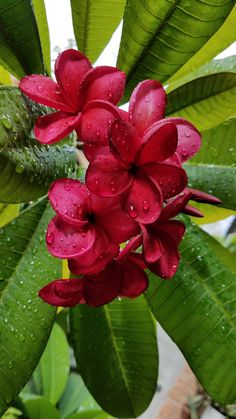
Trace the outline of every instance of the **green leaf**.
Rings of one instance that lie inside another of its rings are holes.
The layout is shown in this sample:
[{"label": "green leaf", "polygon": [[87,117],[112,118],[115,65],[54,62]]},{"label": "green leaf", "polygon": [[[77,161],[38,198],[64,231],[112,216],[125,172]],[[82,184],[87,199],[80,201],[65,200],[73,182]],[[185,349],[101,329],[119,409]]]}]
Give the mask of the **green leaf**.
[{"label": "green leaf", "polygon": [[235,211],[229,210],[218,206],[214,206],[214,208],[212,205],[202,204],[194,202],[194,206],[198,208],[204,215],[204,217],[202,218],[194,218],[193,220],[196,224],[200,225],[205,224],[216,222],[224,219],[230,216],[235,215],[236,215]]},{"label": "green leaf", "polygon": [[234,6],[230,13],[223,24],[219,29],[198,52],[187,61],[171,78],[168,82],[181,78],[187,75],[191,72],[200,67],[205,63],[212,59],[229,46],[236,41],[236,6]]},{"label": "green leaf", "polygon": [[60,419],[60,413],[56,407],[51,404],[46,398],[42,397],[35,397],[25,402],[25,405],[28,415],[29,413],[30,419],[44,419],[48,418],[53,419]]},{"label": "green leaf", "polygon": [[61,414],[62,419],[66,418],[74,412],[78,410],[84,411],[85,410],[93,411],[98,409],[99,407],[88,391],[84,384],[82,378],[78,374],[72,373],[70,376],[63,394],[59,402],[59,406]]},{"label": "green leaf", "polygon": [[168,95],[168,102],[166,112],[167,116],[180,116],[190,121],[201,131],[205,130],[217,125],[227,119],[235,112],[236,104],[236,74],[227,72],[223,72],[216,74],[212,74],[200,77],[181,86],[172,91]]},{"label": "green leaf", "polygon": [[236,341],[236,301],[235,297],[236,287],[236,279],[227,262],[223,262],[215,254],[215,248],[211,244],[213,239],[185,218],[187,226],[187,232],[181,246],[181,262],[177,273],[171,281],[164,281],[152,274],[150,276],[150,286],[146,295],[148,301],[155,316],[183,353],[191,368],[205,389],[213,399],[222,404],[229,404],[235,402],[236,394],[235,380],[236,376],[235,366],[236,360],[236,353],[235,349]]},{"label": "green leaf", "polygon": [[70,363],[69,356],[69,348],[65,334],[59,325],[55,323],[46,347],[38,365],[33,375],[33,379],[36,385],[37,392],[48,399],[54,405],[58,402],[63,392],[67,382],[69,374]]},{"label": "green leaf", "polygon": [[138,2],[134,0],[130,0],[127,4],[125,11],[124,18],[122,37],[117,64],[118,67],[127,73],[127,91],[126,100],[133,87],[141,80],[151,78],[164,82],[186,63],[190,58],[196,54],[215,32],[219,29],[234,6],[235,1],[217,0],[213,0],[209,2],[196,0],[189,1],[183,0],[176,1],[163,0],[148,2]]},{"label": "green leaf", "polygon": [[0,84],[6,85],[10,85],[12,84],[11,81],[10,73],[1,66],[0,67]]},{"label": "green leaf", "polygon": [[18,215],[20,209],[20,205],[19,204],[13,205],[9,205],[1,203],[0,204],[0,227],[2,227],[13,219]]},{"label": "green leaf", "polygon": [[49,31],[46,12],[45,7],[44,0],[32,0],[32,4],[35,17],[37,24],[42,52],[44,65],[46,73],[49,75],[51,74],[51,67],[50,46],[50,40]]},{"label": "green leaf", "polygon": [[91,61],[95,61],[106,45],[109,41],[112,34],[117,27],[121,20],[124,12],[125,0],[71,0],[72,15],[74,31],[78,49],[88,56]]},{"label": "green leaf", "polygon": [[[2,0],[0,3],[0,14],[1,18],[0,35],[0,64],[17,77],[21,77],[27,74],[44,72],[44,67],[39,33],[32,3],[28,0]],[[42,15],[41,20],[40,28],[42,31],[42,23],[44,19]],[[36,13],[38,21],[39,20],[37,7]],[[44,36],[46,42],[46,32]],[[43,6],[41,6],[41,11],[43,10]]]},{"label": "green leaf", "polygon": [[93,410],[89,411],[83,412],[78,412],[68,417],[67,419],[112,419],[113,417],[108,414],[107,413],[100,410],[95,411]]},{"label": "green leaf", "polygon": [[40,288],[50,281],[60,276],[61,265],[60,261],[52,257],[48,252],[45,245],[45,230],[53,214],[51,209],[46,209],[46,199],[26,209],[16,219],[0,230],[0,251],[1,255],[0,276],[0,285],[1,289],[0,302],[1,333],[0,338],[0,350],[1,354],[0,369],[0,415],[5,411],[7,407],[20,391],[33,372],[40,358],[48,339],[54,321],[55,309],[43,302],[37,295]]},{"label": "green leaf", "polygon": [[215,127],[205,131],[202,134],[202,147],[195,157],[189,162],[191,163],[185,165],[188,174],[190,186],[191,185],[196,188],[201,189],[207,192],[212,193],[217,196],[222,200],[222,206],[236,211],[236,197],[235,193],[236,187],[236,118],[232,118]]},{"label": "green leaf", "polygon": [[52,181],[60,177],[65,177],[75,166],[75,160],[76,156],[73,148],[67,145],[63,146],[46,146],[41,144],[36,140],[30,137],[30,133],[36,118],[40,113],[45,112],[45,108],[37,106],[23,97],[16,87],[0,87],[0,169],[1,173],[0,186],[0,201],[8,203],[28,202],[46,194]]},{"label": "green leaf", "polygon": [[143,297],[133,300],[123,299],[98,308],[93,308],[86,306],[78,306],[71,310],[71,338],[79,371],[88,389],[99,404],[110,414],[121,417],[137,417],[147,408],[155,392],[157,379],[157,350],[155,326],[149,310]]}]

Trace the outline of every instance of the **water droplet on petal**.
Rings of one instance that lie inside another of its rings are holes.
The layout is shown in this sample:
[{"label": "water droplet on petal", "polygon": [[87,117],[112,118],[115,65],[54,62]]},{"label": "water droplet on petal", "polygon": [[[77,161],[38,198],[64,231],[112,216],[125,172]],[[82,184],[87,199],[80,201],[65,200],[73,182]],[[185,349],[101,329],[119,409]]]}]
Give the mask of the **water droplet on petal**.
[{"label": "water droplet on petal", "polygon": [[189,138],[191,136],[191,132],[188,130],[185,131],[185,136]]},{"label": "water droplet on petal", "polygon": [[150,207],[150,205],[148,201],[146,200],[144,200],[143,203],[143,209],[144,211],[148,211]]},{"label": "water droplet on petal", "polygon": [[65,181],[64,188],[66,191],[70,191],[71,189],[71,187],[70,182],[67,181],[66,183]]},{"label": "water droplet on petal", "polygon": [[38,85],[37,87],[37,91],[40,93],[42,93],[44,89],[42,85]]},{"label": "water droplet on petal", "polygon": [[48,232],[46,238],[47,243],[50,245],[54,242],[54,233],[52,232]]},{"label": "water droplet on petal", "polygon": [[130,204],[129,211],[128,211],[131,218],[136,218],[138,214],[138,213],[134,205],[132,204]]}]

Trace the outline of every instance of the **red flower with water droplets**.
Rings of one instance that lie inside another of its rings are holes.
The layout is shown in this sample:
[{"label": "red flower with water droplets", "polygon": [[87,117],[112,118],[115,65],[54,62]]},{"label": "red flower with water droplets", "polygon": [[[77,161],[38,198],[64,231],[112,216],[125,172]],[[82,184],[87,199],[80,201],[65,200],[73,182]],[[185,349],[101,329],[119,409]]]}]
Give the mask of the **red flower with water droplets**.
[{"label": "red flower with water droplets", "polygon": [[99,154],[91,161],[86,174],[86,184],[91,191],[101,196],[108,197],[121,195],[122,206],[128,213],[133,218],[142,223],[153,223],[158,217],[162,208],[163,201],[181,192],[187,184],[187,176],[180,164],[178,158],[175,154],[177,143],[177,130],[174,124],[166,122],[165,125],[149,129],[143,137],[140,138],[134,126],[121,119],[113,122],[110,133],[110,150],[104,147],[103,154]]},{"label": "red flower with water droplets", "polygon": [[39,103],[58,110],[58,111],[38,118],[35,127],[35,136],[41,142],[47,144],[52,144],[64,138],[75,129],[79,136],[84,141],[94,141],[104,143],[107,139],[108,128],[113,120],[117,113],[115,106],[119,101],[123,94],[125,82],[125,74],[114,67],[104,66],[93,68],[88,58],[78,51],[70,49],[59,54],[55,64],[55,74],[57,83],[50,78],[42,75],[32,75],[24,77],[21,81],[19,86],[22,92],[31,99]]},{"label": "red flower with water droplets", "polygon": [[118,244],[129,239],[139,231],[139,225],[134,221],[121,209],[118,197],[108,199],[99,197],[89,192],[85,185],[78,180],[70,179],[59,179],[52,184],[48,194],[52,205],[57,214],[49,224],[46,236],[47,247],[51,254],[60,258],[75,259],[71,266],[81,267],[80,273],[89,272],[98,272],[111,259],[118,253],[119,249]]},{"label": "red flower with water droplets", "polygon": [[221,201],[214,196],[192,188],[186,188],[182,193],[167,202],[167,204],[163,209],[158,219],[155,223],[148,225],[142,225],[144,258],[147,266],[151,271],[163,278],[171,278],[176,272],[180,258],[178,246],[182,239],[185,231],[185,226],[181,221],[173,220],[180,212],[189,214],[189,215],[197,217],[202,217],[203,215],[198,209],[192,206],[188,205],[189,200],[193,200],[197,202],[202,202],[210,204],[219,204]]},{"label": "red flower with water droplets", "polygon": [[137,297],[147,289],[148,285],[148,279],[146,274],[143,269],[144,263],[140,254],[135,254],[132,250],[133,243],[136,244],[136,239],[131,241],[115,260],[114,258],[102,271],[96,274],[85,275],[81,278],[68,280],[57,280],[50,283],[39,291],[39,295],[43,300],[52,305],[59,306],[70,307],[80,303],[85,303],[91,306],[100,306],[110,302],[117,297],[126,297],[133,298]]}]

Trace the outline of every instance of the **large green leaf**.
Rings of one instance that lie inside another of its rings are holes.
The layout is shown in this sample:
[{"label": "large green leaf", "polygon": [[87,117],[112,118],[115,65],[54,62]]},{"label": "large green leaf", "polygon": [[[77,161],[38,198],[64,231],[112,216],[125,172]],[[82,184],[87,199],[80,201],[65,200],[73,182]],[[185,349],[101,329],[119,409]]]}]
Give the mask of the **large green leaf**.
[{"label": "large green leaf", "polygon": [[46,72],[49,76],[51,73],[51,67],[50,46],[50,40],[49,31],[46,12],[44,2],[44,0],[32,0],[32,4],[35,17],[37,24],[42,51],[44,66]]},{"label": "large green leaf", "polygon": [[177,273],[171,281],[164,281],[154,275],[150,275],[150,286],[146,296],[148,301],[155,316],[170,336],[180,348],[197,377],[212,398],[222,404],[236,403],[236,389],[235,385],[236,375],[235,367],[236,361],[236,324],[235,320],[236,304],[235,294],[236,290],[236,277],[229,268],[229,264],[222,253],[221,261],[215,254],[215,248],[218,247],[218,257],[220,244],[215,243],[215,247],[211,247],[212,238],[208,239],[209,236],[185,218],[187,226],[187,232],[181,246],[182,259]]},{"label": "large green leaf", "polygon": [[33,379],[37,388],[37,392],[49,400],[54,405],[58,402],[63,392],[68,379],[70,363],[69,356],[69,348],[65,334],[59,325],[55,323],[46,347],[38,365],[33,375]]},{"label": "large green leaf", "polygon": [[70,376],[63,394],[59,402],[59,406],[61,414],[62,419],[66,418],[74,412],[78,410],[85,411],[91,411],[98,410],[99,407],[88,391],[84,384],[82,378],[78,374],[72,373]]},{"label": "large green leaf", "polygon": [[91,61],[95,61],[103,49],[109,41],[112,34],[121,20],[124,12],[125,0],[71,0],[73,24],[75,36],[79,50],[83,51],[88,56]]},{"label": "large green leaf", "polygon": [[126,98],[134,86],[141,80],[149,78],[157,79],[161,81],[165,81],[187,62],[209,39],[220,27],[234,6],[235,1],[219,0],[204,1],[194,0],[190,1],[186,0],[163,0],[147,2],[138,2],[134,0],[130,0],[127,4],[125,11],[122,36],[117,65],[126,72],[128,77],[127,92]]},{"label": "large green leaf", "polygon": [[[43,56],[40,41],[40,36],[44,43],[49,43],[49,39],[46,28],[46,22],[43,10],[44,8],[42,0],[40,7],[35,1],[31,2],[30,0],[1,0],[0,5],[0,14],[1,18],[0,33],[0,64],[17,77],[21,77],[25,74],[36,73],[43,73],[44,69]],[[43,48],[46,67],[48,64],[48,57],[44,45]],[[40,34],[37,25],[37,21],[39,22]],[[41,12],[41,16],[39,18],[39,11]],[[41,34],[43,30],[45,34]],[[36,13],[35,17],[34,9]]]},{"label": "large green leaf", "polygon": [[132,301],[125,299],[121,301],[116,301],[102,307],[96,308],[85,306],[78,306],[71,310],[71,338],[79,370],[89,391],[104,410],[113,415],[121,417],[136,417],[147,408],[155,392],[157,379],[157,349],[155,327],[149,310],[144,298],[141,297]]},{"label": "large green leaf", "polygon": [[2,227],[13,219],[18,215],[20,209],[20,205],[18,204],[11,204],[7,205],[7,204],[0,203],[0,227]]},{"label": "large green leaf", "polygon": [[[218,54],[224,50],[233,43],[236,39],[236,6],[234,6],[230,13],[223,24],[219,29],[197,53],[187,61],[185,65],[171,77],[171,81],[181,78],[202,65],[212,59]],[[170,80],[167,81],[170,82]]]},{"label": "large green leaf", "polygon": [[60,419],[60,413],[57,408],[50,403],[46,398],[42,397],[35,397],[30,399],[25,402],[25,406],[30,419],[44,419],[48,418],[53,419]]},{"label": "large green leaf", "polygon": [[205,130],[214,126],[222,122],[235,114],[235,103],[236,55],[219,60],[214,60],[201,67],[201,68],[188,74],[182,78],[175,81],[167,86],[168,98],[167,115],[179,115],[189,120],[193,123],[201,130]]},{"label": "large green leaf", "polygon": [[37,296],[38,290],[48,282],[60,276],[61,265],[60,261],[52,257],[45,248],[45,230],[49,221],[52,217],[52,210],[46,209],[46,201],[43,200],[22,212],[17,218],[0,230],[0,251],[1,255],[0,276],[0,285],[1,289],[0,302],[1,331],[0,338],[0,416],[6,408],[21,390],[31,375],[39,360],[48,339],[54,319],[55,309],[41,301]]},{"label": "large green leaf", "polygon": [[236,105],[236,73],[223,72],[222,73],[212,74],[197,78],[175,89],[168,94],[168,101],[166,113],[169,116],[180,116],[192,122],[200,131],[208,129],[222,122],[235,113]]},{"label": "large green leaf", "polygon": [[203,132],[202,135],[202,147],[198,153],[190,162],[191,163],[185,165],[189,178],[190,185],[197,188],[213,194],[219,197],[222,201],[223,206],[230,209],[236,210],[236,197],[235,193],[236,187],[236,118],[232,118],[217,126]]},{"label": "large green leaf", "polygon": [[48,146],[42,145],[37,141],[29,136],[37,115],[45,111],[45,108],[37,106],[23,97],[16,87],[0,87],[0,169],[1,173],[0,184],[0,201],[8,203],[26,202],[30,200],[34,200],[39,197],[46,194],[50,184],[53,180],[59,177],[64,177],[75,167],[75,156],[74,149],[68,146]]}]

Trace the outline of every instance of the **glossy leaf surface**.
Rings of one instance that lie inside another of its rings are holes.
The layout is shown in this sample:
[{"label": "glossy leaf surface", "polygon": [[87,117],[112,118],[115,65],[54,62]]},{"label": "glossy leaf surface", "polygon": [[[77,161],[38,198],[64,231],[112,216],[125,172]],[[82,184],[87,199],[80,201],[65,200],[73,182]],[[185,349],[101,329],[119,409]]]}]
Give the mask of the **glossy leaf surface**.
[{"label": "glossy leaf surface", "polygon": [[112,415],[120,417],[135,417],[141,414],[148,406],[155,392],[157,377],[157,351],[155,325],[143,296],[134,300],[123,299],[98,308],[93,308],[86,306],[78,306],[71,310],[71,338],[79,370],[88,389],[102,408]]},{"label": "glossy leaf surface", "polygon": [[181,0],[177,2],[165,0],[146,2],[138,2],[134,0],[130,0],[127,4],[125,11],[124,18],[122,38],[118,58],[117,66],[127,73],[128,80],[127,91],[127,98],[136,84],[141,80],[152,78],[164,82],[186,63],[190,58],[196,54],[209,39],[220,27],[234,6],[235,1],[215,0],[208,2],[196,0],[189,1]]},{"label": "glossy leaf surface", "polygon": [[112,34],[117,27],[121,20],[124,12],[125,0],[71,0],[72,15],[74,31],[78,49],[82,51],[92,62],[96,60],[103,49],[109,41]]},{"label": "glossy leaf surface", "polygon": [[[48,65],[49,57],[48,55],[49,51],[45,52],[45,46],[43,46],[43,54],[40,41],[40,37],[45,45],[49,43],[48,33],[46,29],[46,18],[44,12],[44,2],[41,0],[40,4],[36,1],[31,2],[28,0],[2,0],[0,3],[0,14],[1,18],[0,35],[0,64],[17,77],[19,78],[27,74],[44,72],[44,62],[43,55],[45,58],[45,64]],[[39,27],[37,27],[37,21],[39,21]]]},{"label": "glossy leaf surface", "polygon": [[1,324],[0,347],[1,356],[0,367],[0,415],[4,412],[7,406],[17,395],[30,377],[38,362],[46,344],[54,321],[55,309],[44,303],[37,295],[39,289],[49,281],[60,276],[61,263],[47,252],[45,244],[45,230],[53,212],[45,208],[47,201],[43,200],[22,212],[17,218],[0,230],[0,242],[1,254],[0,277],[1,294],[0,299],[0,312]]},{"label": "glossy leaf surface", "polygon": [[23,97],[18,89],[14,87],[0,87],[0,168],[1,172],[0,185],[0,201],[7,203],[27,202],[46,194],[51,183],[55,179],[59,177],[65,177],[69,171],[74,169],[76,156],[73,148],[68,146],[45,146],[29,136],[36,118],[38,114],[45,112],[45,108],[37,106]]}]

